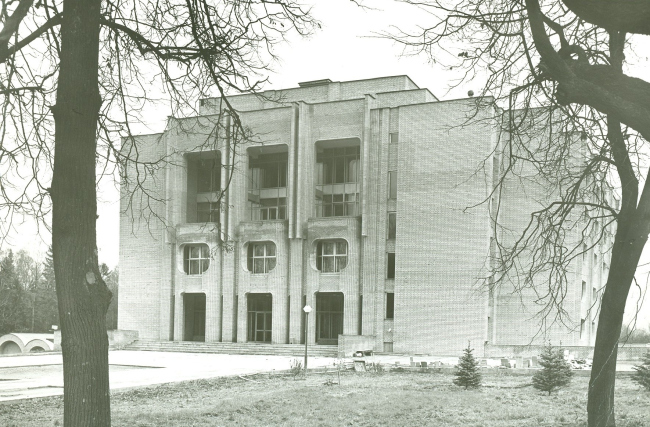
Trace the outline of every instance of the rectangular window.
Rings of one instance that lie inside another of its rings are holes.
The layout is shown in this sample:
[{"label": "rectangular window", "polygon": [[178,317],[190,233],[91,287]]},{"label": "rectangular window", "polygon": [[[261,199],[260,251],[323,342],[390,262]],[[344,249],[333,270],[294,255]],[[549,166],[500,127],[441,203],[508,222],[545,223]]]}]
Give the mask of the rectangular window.
[{"label": "rectangular window", "polygon": [[399,134],[398,132],[394,132],[389,134],[389,140],[391,144],[395,144],[399,142]]},{"label": "rectangular window", "polygon": [[396,199],[397,197],[397,171],[390,171],[388,172],[389,190],[389,199]]},{"label": "rectangular window", "polygon": [[328,148],[317,154],[316,165],[316,217],[359,216],[359,200],[360,146],[351,147]]},{"label": "rectangular window", "polygon": [[205,244],[192,244],[184,246],[183,250],[184,272],[188,275],[200,275],[208,269],[210,262],[210,256],[209,247]]},{"label": "rectangular window", "polygon": [[218,223],[220,204],[223,195],[221,191],[221,172],[222,170],[219,153],[215,151],[211,152],[191,153],[186,156],[187,167],[186,172],[186,192],[187,196],[185,210],[185,221],[188,223]]},{"label": "rectangular window", "polygon": [[198,202],[197,205],[197,222],[213,222],[218,223],[220,220],[220,216],[219,203],[205,202]]},{"label": "rectangular window", "polygon": [[251,157],[249,161],[248,178],[248,203],[250,210],[250,220],[259,221],[282,219],[286,219],[286,195],[288,154],[286,153],[269,154],[261,155],[258,157]]},{"label": "rectangular window", "polygon": [[591,333],[593,337],[596,333],[596,325],[595,321],[592,321],[591,326]]},{"label": "rectangular window", "polygon": [[394,279],[395,277],[395,253],[387,253],[387,276],[385,276],[389,279]]},{"label": "rectangular window", "polygon": [[276,267],[276,245],[272,242],[261,242],[259,243],[250,243],[248,247],[248,269],[254,274],[264,274],[268,273]]},{"label": "rectangular window", "polygon": [[388,215],[388,239],[395,239],[396,237],[396,212],[389,212]]},{"label": "rectangular window", "polygon": [[324,184],[357,183],[359,178],[360,146],[329,149],[324,149],[322,153],[317,153],[317,164],[323,164],[318,168],[318,172],[323,175],[318,178],[319,183]]},{"label": "rectangular window", "polygon": [[221,174],[220,159],[211,159],[209,160],[199,160],[197,174],[197,193],[215,192],[220,191],[220,182]]},{"label": "rectangular window", "polygon": [[344,269],[347,265],[347,242],[342,240],[331,240],[329,241],[322,241],[318,243],[317,250],[317,269],[324,273],[337,273]]},{"label": "rectangular window", "polygon": [[386,314],[385,318],[388,319],[393,319],[394,317],[394,293],[386,293]]}]

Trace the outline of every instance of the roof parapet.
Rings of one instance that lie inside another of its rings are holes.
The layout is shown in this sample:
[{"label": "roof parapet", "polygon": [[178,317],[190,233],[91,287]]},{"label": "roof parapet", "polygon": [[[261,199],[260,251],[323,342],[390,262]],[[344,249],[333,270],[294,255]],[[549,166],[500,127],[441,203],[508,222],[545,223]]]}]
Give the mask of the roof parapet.
[{"label": "roof parapet", "polygon": [[331,79],[322,79],[318,80],[315,80],[303,82],[299,82],[298,84],[300,88],[326,85],[332,83],[333,83]]}]

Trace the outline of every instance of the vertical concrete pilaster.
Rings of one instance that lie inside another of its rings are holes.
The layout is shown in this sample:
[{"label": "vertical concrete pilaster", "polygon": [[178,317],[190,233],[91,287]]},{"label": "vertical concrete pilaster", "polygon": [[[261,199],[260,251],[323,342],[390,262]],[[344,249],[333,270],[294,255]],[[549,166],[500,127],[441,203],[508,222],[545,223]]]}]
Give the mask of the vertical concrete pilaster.
[{"label": "vertical concrete pilaster", "polygon": [[368,185],[370,169],[369,168],[369,158],[371,131],[371,123],[370,110],[373,108],[375,99],[373,95],[365,95],[364,110],[364,116],[363,130],[361,142],[362,172],[361,206],[361,215],[362,219],[361,230],[361,236],[367,236],[368,198]]},{"label": "vertical concrete pilaster", "polygon": [[[308,334],[307,340],[310,345],[314,345],[316,342],[316,301],[315,294],[313,290],[307,290],[306,294],[306,298],[305,305],[308,305],[312,307],[312,310],[308,317],[308,325],[306,325],[308,331],[307,336]],[[301,316],[305,316],[305,314],[301,306]],[[305,317],[301,318],[305,320]]]},{"label": "vertical concrete pilaster", "polygon": [[179,341],[183,340],[184,336],[184,321],[183,298],[183,293],[176,293],[175,301],[175,305],[174,338],[175,341]]},{"label": "vertical concrete pilaster", "polygon": [[272,293],[272,343],[277,344],[286,344],[286,339],[288,326],[286,322],[288,306],[287,305],[287,297],[288,293],[285,289]]},{"label": "vertical concrete pilaster", "polygon": [[[204,288],[206,297],[205,342],[219,342],[221,339],[221,331],[222,327],[221,322],[221,288],[219,271],[222,269],[222,265],[215,265],[215,273],[210,274],[207,278],[208,279],[204,284]],[[215,261],[221,261],[221,256],[215,257]],[[218,253],[221,253],[221,248],[217,248]]]},{"label": "vertical concrete pilaster", "polygon": [[356,292],[352,293],[344,293],[344,298],[343,330],[343,335],[358,335],[359,323],[359,294]]},{"label": "vertical concrete pilaster", "polygon": [[296,103],[292,105],[290,143],[288,147],[288,165],[287,194],[288,234],[288,238],[291,239],[295,237],[297,202],[296,198],[297,180],[297,151],[299,148],[299,140],[298,136],[299,130],[299,107]]},{"label": "vertical concrete pilaster", "polygon": [[304,240],[300,239],[290,239],[289,244],[289,261],[290,265],[289,272],[289,293],[290,297],[289,318],[289,343],[300,343],[302,339],[301,333],[302,331],[302,308],[303,286],[303,250]]},{"label": "vertical concrete pilaster", "polygon": [[248,314],[247,309],[247,294],[242,294],[238,296],[237,301],[236,327],[237,333],[236,342],[242,343],[247,342],[247,318]]}]

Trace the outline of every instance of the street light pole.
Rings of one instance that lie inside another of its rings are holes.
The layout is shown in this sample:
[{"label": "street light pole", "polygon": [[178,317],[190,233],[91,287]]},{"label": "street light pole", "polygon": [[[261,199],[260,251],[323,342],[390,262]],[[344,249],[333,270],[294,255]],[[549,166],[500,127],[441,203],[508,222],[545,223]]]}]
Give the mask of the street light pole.
[{"label": "street light pole", "polygon": [[303,310],[306,315],[305,326],[304,339],[305,337],[305,347],[304,362],[304,366],[305,374],[307,370],[308,352],[308,338],[309,318],[309,314],[312,310],[311,306],[307,305],[303,308]]}]

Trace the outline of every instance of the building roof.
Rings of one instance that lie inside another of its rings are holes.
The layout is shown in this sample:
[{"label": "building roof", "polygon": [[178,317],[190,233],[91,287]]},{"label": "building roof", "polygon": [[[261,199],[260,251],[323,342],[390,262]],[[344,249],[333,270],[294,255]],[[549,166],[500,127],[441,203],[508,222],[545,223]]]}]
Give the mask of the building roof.
[{"label": "building roof", "polygon": [[[426,91],[430,99],[437,101],[438,99],[426,89],[422,89],[417,85],[406,75],[399,75],[357,80],[337,82],[327,79],[322,79],[297,83],[298,87],[276,90],[269,90],[254,94],[240,94],[227,97],[229,103],[238,111],[249,111],[279,107],[294,102],[318,103],[359,99],[368,94],[374,94],[411,91]],[[206,98],[200,100],[200,115],[215,114],[221,107],[221,98]]]}]

